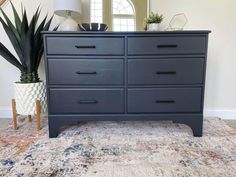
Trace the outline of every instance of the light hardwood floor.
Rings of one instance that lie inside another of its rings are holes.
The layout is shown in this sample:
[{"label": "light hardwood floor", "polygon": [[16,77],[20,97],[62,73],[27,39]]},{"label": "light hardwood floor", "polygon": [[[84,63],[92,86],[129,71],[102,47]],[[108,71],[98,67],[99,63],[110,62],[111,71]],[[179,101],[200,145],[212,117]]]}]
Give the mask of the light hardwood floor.
[{"label": "light hardwood floor", "polygon": [[[0,118],[0,128],[3,128],[9,125],[12,121],[13,120],[9,119]],[[235,129],[236,129],[236,120],[225,120],[226,123],[231,127]]]}]

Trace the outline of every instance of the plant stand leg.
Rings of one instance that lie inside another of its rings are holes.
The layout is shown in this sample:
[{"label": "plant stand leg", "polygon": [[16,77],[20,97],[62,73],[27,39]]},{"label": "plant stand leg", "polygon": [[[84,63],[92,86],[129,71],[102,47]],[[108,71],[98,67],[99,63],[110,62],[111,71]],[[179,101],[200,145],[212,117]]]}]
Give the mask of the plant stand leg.
[{"label": "plant stand leg", "polygon": [[12,99],[12,104],[13,118],[13,127],[16,131],[17,127],[17,117],[16,104],[15,99]]},{"label": "plant stand leg", "polygon": [[30,115],[28,115],[29,122],[32,122],[32,116]]},{"label": "plant stand leg", "polygon": [[40,102],[38,99],[36,102],[36,116],[37,126],[37,130],[40,130],[41,128],[40,123],[40,119],[41,109]]}]

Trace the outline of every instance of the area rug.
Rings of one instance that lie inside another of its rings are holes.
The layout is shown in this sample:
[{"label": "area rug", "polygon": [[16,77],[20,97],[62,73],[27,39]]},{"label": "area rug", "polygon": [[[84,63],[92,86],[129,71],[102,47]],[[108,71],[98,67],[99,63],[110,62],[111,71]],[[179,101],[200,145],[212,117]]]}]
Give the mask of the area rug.
[{"label": "area rug", "polygon": [[191,129],[187,126],[166,121],[111,122],[89,122],[78,125],[65,128],[60,134],[58,138],[53,139],[49,139],[46,124],[46,119],[44,119],[44,126],[42,130],[38,132],[35,127],[35,123],[28,123],[26,119],[22,119],[19,130],[15,131],[10,127],[0,130],[0,176],[15,177],[120,177],[223,177],[236,177],[236,131],[231,128],[222,120],[215,118],[214,119],[204,119],[204,136],[200,138],[193,137]]}]

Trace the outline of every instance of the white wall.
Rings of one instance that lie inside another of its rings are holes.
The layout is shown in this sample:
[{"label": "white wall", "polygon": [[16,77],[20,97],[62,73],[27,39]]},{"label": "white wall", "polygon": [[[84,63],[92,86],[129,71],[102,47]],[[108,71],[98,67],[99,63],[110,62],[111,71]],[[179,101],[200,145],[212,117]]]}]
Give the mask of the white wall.
[{"label": "white wall", "polygon": [[[188,18],[188,23],[185,29],[208,29],[213,31],[210,35],[209,45],[206,89],[205,104],[205,109],[206,115],[215,116],[220,116],[224,118],[236,118],[236,43],[235,45],[236,37],[235,33],[236,29],[236,9],[235,11],[236,4],[235,0],[175,0],[150,0],[150,7],[151,11],[157,12],[164,14],[165,19],[162,25],[164,29],[167,28],[169,21],[173,15],[182,12],[186,14]],[[19,71],[5,61],[0,58],[0,117],[10,116],[9,111],[10,104],[13,97],[13,83],[19,79]],[[46,14],[47,11],[51,16],[53,13],[53,7],[52,0],[13,0],[13,3],[19,11],[21,2],[25,5],[29,13],[32,14],[40,3],[43,8],[42,14]],[[13,49],[1,26],[0,27],[0,41],[7,45],[11,50]],[[2,8],[12,17],[11,9],[9,4],[7,4]],[[44,79],[44,65],[41,63],[40,70],[40,74]],[[61,18],[55,17],[53,24],[58,24]],[[87,21],[88,16],[86,15],[84,21]],[[89,0],[82,0],[87,4]],[[87,8],[83,10],[87,13]]]},{"label": "white wall", "polygon": [[236,42],[236,19],[236,1],[234,0],[151,0],[150,5],[151,11],[162,13],[165,17],[162,27],[167,28],[170,20],[174,14],[181,13],[185,13],[188,18],[188,22],[185,29],[203,29],[212,30],[209,40],[208,62],[207,69],[206,91],[205,102],[205,110],[206,115],[224,116],[226,118],[236,118]]}]

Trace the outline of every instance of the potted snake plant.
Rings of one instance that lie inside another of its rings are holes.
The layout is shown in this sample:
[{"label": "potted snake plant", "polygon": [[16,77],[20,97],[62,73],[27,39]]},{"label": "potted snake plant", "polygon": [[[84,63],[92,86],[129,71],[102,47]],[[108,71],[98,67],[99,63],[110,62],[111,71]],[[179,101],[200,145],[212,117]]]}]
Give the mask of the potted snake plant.
[{"label": "potted snake plant", "polygon": [[38,74],[38,70],[41,59],[44,51],[43,46],[43,39],[40,31],[48,31],[52,20],[52,16],[48,21],[47,16],[38,24],[38,19],[40,15],[40,8],[37,9],[30,21],[28,20],[26,10],[22,8],[22,17],[20,17],[12,3],[11,3],[13,14],[14,12],[14,22],[11,21],[1,8],[2,17],[0,17],[0,21],[5,31],[13,46],[17,56],[13,55],[0,41],[0,55],[6,60],[13,65],[19,69],[21,73],[20,79],[17,83],[16,81],[14,86],[16,107],[17,113],[23,115],[35,115],[35,104],[36,100],[39,100],[41,104],[41,111],[45,113],[47,109],[46,102],[46,93],[45,82],[41,81]]},{"label": "potted snake plant", "polygon": [[164,19],[163,15],[159,15],[158,13],[154,13],[152,11],[148,18],[145,19],[145,23],[146,23],[145,29],[147,29],[149,31],[158,31],[160,28],[160,24],[163,20]]}]

